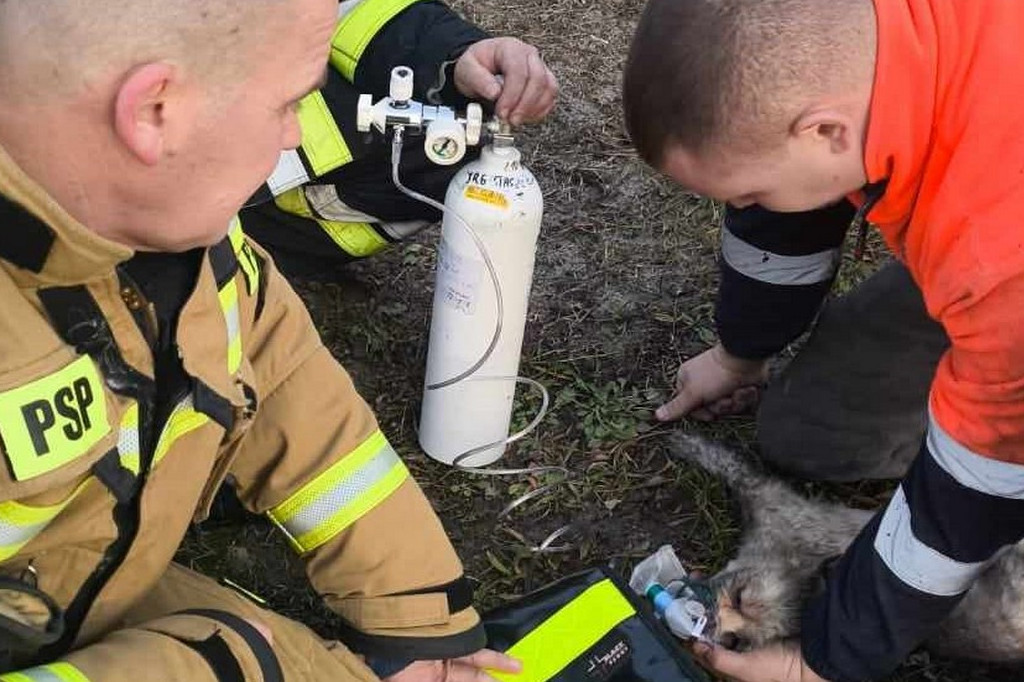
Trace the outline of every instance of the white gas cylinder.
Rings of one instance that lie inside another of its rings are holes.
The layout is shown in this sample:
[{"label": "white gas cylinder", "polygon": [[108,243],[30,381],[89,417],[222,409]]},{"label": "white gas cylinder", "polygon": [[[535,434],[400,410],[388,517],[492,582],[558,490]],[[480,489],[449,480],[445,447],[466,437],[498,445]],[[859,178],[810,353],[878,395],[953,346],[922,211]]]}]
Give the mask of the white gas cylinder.
[{"label": "white gas cylinder", "polygon": [[[475,229],[493,264],[500,284],[504,307],[501,336],[490,358],[472,376],[452,385],[435,389],[429,387],[460,375],[480,360],[493,338],[497,316],[495,290],[482,255],[465,227],[448,210],[443,220],[438,258],[424,392],[419,429],[419,444],[429,456],[448,464],[474,448],[503,441],[508,437],[536,250],[543,209],[542,194],[532,173],[522,165],[520,152],[511,146],[486,146],[478,160],[464,166],[449,184],[444,205],[461,215]],[[502,443],[458,462],[460,466],[484,467],[501,457],[505,448]]]}]

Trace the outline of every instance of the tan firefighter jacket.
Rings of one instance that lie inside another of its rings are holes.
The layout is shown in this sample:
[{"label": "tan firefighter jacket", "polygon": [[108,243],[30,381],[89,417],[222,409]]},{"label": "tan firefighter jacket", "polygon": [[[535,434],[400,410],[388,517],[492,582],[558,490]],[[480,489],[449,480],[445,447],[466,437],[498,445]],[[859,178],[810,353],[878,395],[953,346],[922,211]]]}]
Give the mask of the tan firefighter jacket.
[{"label": "tan firefighter jacket", "polygon": [[[68,216],[0,150],[0,460],[0,626],[0,645],[20,640],[4,597],[25,589],[64,614],[63,623],[38,617],[44,645],[14,651],[12,666],[51,663],[42,677],[1,676],[0,680],[90,680],[60,658],[72,647],[83,652],[102,639],[102,659],[111,663],[103,682],[173,679],[201,659],[160,632],[108,634],[117,629],[126,611],[145,597],[167,568],[190,522],[203,517],[219,484],[230,474],[244,505],[270,517],[304,560],[312,585],[351,628],[341,639],[354,649],[386,656],[437,658],[466,654],[483,646],[483,632],[457,558],[435,514],[344,371],[323,346],[304,307],[261,250],[244,240],[237,221],[223,242],[205,251],[196,284],[180,315],[175,343],[190,386],[174,399],[171,413],[154,415],[154,361],[147,331],[155,322],[151,309],[121,266],[133,252],[95,235]],[[145,675],[118,667],[119,653],[150,647]],[[188,623],[171,627],[178,638],[191,636]]]}]

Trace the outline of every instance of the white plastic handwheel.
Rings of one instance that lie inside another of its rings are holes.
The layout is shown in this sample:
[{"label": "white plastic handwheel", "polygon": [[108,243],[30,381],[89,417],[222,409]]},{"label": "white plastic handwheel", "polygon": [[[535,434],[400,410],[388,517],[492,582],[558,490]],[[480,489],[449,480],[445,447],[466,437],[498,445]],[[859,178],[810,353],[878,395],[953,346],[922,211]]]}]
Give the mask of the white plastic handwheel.
[{"label": "white plastic handwheel", "polygon": [[409,100],[413,97],[414,87],[414,74],[412,69],[406,66],[399,66],[392,69],[389,91],[390,98],[397,102],[405,102]]},{"label": "white plastic handwheel", "polygon": [[471,103],[467,106],[466,115],[466,121],[465,136],[467,144],[471,146],[475,146],[479,144],[481,138],[483,126],[483,111],[481,105],[477,103]]}]

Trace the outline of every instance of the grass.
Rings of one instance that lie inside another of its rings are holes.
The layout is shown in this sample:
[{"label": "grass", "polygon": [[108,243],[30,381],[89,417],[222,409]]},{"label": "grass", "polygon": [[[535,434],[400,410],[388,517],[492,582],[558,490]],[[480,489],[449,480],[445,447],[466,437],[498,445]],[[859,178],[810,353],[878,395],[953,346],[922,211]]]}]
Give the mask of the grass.
[{"label": "grass", "polygon": [[[650,412],[668,396],[677,364],[715,342],[712,314],[717,277],[714,256],[721,207],[683,192],[647,170],[630,149],[619,114],[619,73],[641,0],[524,0],[514,3],[460,1],[455,4],[492,33],[517,35],[537,45],[563,85],[559,108],[549,121],[519,138],[525,161],[538,177],[546,199],[546,215],[539,246],[521,372],[544,383],[552,395],[552,410],[538,430],[509,450],[503,466],[557,465],[573,473],[550,494],[534,499],[503,519],[498,512],[512,500],[560,477],[556,475],[497,478],[468,475],[435,463],[419,451],[415,433],[426,352],[436,230],[431,230],[372,259],[353,266],[343,284],[308,284],[299,288],[328,347],[347,368],[431,500],[459,550],[483,608],[514,598],[555,578],[601,562],[610,562],[624,572],[663,543],[671,543],[691,568],[713,573],[730,557],[741,534],[736,510],[718,480],[669,459],[663,436],[675,427],[694,430],[748,451],[754,448],[754,426],[748,417],[731,418],[715,424],[653,425]],[[276,608],[329,634],[332,620],[306,585],[299,565],[269,526],[255,521],[243,527],[210,527],[194,531],[178,559],[262,593]],[[984,666],[966,666],[917,656],[890,679],[899,682],[991,681],[1017,679]],[[808,486],[808,490],[863,507],[878,507],[890,489],[883,483],[839,486]],[[846,259],[835,291],[846,292],[885,259],[883,245],[872,239],[863,262]],[[527,549],[571,521],[573,551],[540,556]],[[531,419],[537,398],[527,393],[516,404],[515,423],[522,425]]]}]

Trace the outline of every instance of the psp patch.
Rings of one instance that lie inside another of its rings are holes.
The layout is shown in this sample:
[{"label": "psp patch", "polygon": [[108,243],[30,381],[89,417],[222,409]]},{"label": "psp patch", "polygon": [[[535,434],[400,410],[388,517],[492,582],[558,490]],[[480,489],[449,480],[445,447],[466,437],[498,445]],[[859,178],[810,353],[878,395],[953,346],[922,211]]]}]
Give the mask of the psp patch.
[{"label": "psp patch", "polygon": [[110,432],[102,381],[91,357],[82,356],[61,370],[22,386],[0,393],[0,432],[6,457],[15,480],[23,481],[48,473],[80,457]]}]

